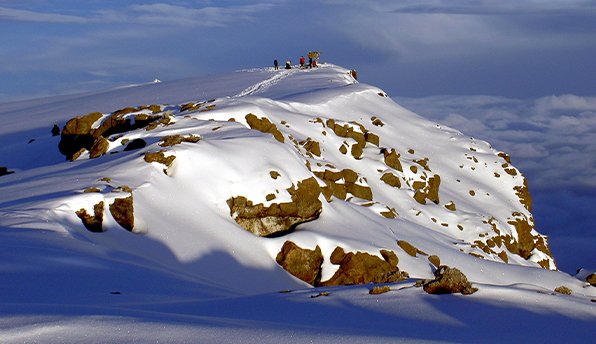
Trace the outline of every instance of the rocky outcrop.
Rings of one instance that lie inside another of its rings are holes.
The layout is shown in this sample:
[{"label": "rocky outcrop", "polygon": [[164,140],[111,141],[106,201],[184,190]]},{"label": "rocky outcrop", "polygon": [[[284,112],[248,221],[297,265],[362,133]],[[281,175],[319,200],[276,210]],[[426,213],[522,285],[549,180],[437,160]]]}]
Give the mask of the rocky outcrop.
[{"label": "rocky outcrop", "polygon": [[375,286],[371,289],[369,290],[369,294],[372,295],[377,295],[389,292],[391,290],[389,286],[385,285],[383,286]]},{"label": "rocky outcrop", "polygon": [[349,194],[355,197],[371,201],[373,198],[372,189],[368,186],[358,184],[360,178],[357,172],[350,169],[344,169],[340,171],[334,171],[326,169],[327,170],[313,172],[317,177],[324,181],[326,185],[322,191],[328,201],[330,201],[332,196],[345,201]]},{"label": "rocky outcrop", "polygon": [[200,137],[192,134],[187,136],[179,135],[170,135],[163,137],[158,145],[162,147],[168,147],[176,145],[184,142],[191,143],[196,143],[200,141]]},{"label": "rocky outcrop", "polygon": [[276,140],[282,143],[285,141],[283,134],[279,130],[275,124],[273,124],[268,118],[264,117],[260,119],[254,114],[250,113],[245,116],[248,126],[252,129],[260,131],[264,133],[269,133],[273,135]]},{"label": "rocky outcrop", "polygon": [[568,295],[570,295],[572,294],[572,290],[569,288],[563,285],[558,287],[557,287],[553,290],[557,293]]},{"label": "rocky outcrop", "polygon": [[401,248],[408,254],[413,257],[417,257],[417,254],[427,255],[426,253],[420,250],[408,242],[404,240],[397,240],[397,245]]},{"label": "rocky outcrop", "polygon": [[134,225],[134,214],[133,199],[132,195],[126,198],[116,198],[113,203],[109,205],[110,212],[117,223],[125,229],[129,231],[133,231]]},{"label": "rocky outcrop", "polygon": [[293,230],[299,224],[314,220],[318,217],[322,210],[322,204],[318,198],[321,192],[320,188],[314,177],[297,182],[297,187],[293,187],[287,189],[291,196],[292,202],[274,203],[269,206],[261,204],[255,204],[243,196],[232,197],[227,200],[232,218],[244,229],[258,236],[268,236]]},{"label": "rocky outcrop", "polygon": [[456,268],[451,268],[442,264],[434,273],[435,279],[427,281],[423,285],[424,291],[430,294],[445,294],[460,293],[466,295],[476,292],[478,289],[473,287],[462,272]]},{"label": "rocky outcrop", "polygon": [[92,232],[103,232],[102,226],[103,220],[104,202],[102,201],[96,204],[95,204],[93,209],[95,214],[91,215],[83,208],[77,211],[76,210],[76,215],[81,219],[85,228]]},{"label": "rocky outcrop", "polygon": [[170,167],[176,158],[176,156],[172,155],[167,156],[165,155],[166,151],[164,150],[159,150],[161,151],[153,152],[148,152],[144,154],[144,160],[149,163],[155,162],[158,163],[162,164],[166,166],[166,170],[165,168],[163,171],[167,176],[168,172],[167,167]]},{"label": "rocky outcrop", "polygon": [[85,150],[94,152],[90,157],[94,158],[103,155],[107,149],[105,139],[111,135],[145,127],[154,122],[164,119],[166,115],[158,115],[142,113],[134,115],[130,115],[131,113],[149,110],[155,113],[161,110],[160,106],[154,105],[131,108],[127,108],[116,111],[105,118],[102,113],[95,112],[73,118],[68,121],[62,130],[59,145],[60,152],[65,155],[68,160],[75,160]]},{"label": "rocky outcrop", "polygon": [[440,203],[439,202],[439,188],[441,180],[439,175],[435,175],[428,178],[426,182],[414,182],[413,187],[415,190],[414,198],[418,203],[422,204],[426,204],[427,199],[436,204]]},{"label": "rocky outcrop", "polygon": [[276,262],[292,275],[309,284],[315,286],[319,284],[321,276],[321,267],[324,259],[319,246],[312,250],[301,248],[291,241],[286,241],[279,252],[276,257]]},{"label": "rocky outcrop", "polygon": [[377,256],[362,252],[354,252],[345,253],[342,247],[336,247],[331,256],[331,263],[340,266],[335,273],[330,279],[321,283],[324,286],[331,286],[361,284],[372,283],[386,283],[393,282],[407,278],[409,276],[404,272],[400,272],[397,266],[398,259],[394,252],[385,250],[381,251],[383,259]]}]

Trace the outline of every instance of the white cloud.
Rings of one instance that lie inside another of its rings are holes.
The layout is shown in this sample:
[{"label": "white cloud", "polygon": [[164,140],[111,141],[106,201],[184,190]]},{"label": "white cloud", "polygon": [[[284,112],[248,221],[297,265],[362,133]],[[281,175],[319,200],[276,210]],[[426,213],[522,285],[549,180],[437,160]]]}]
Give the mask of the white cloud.
[{"label": "white cloud", "polygon": [[19,21],[34,22],[57,23],[70,23],[83,24],[88,22],[88,19],[84,17],[54,13],[40,12],[0,7],[0,19]]},{"label": "white cloud", "polygon": [[583,97],[571,95],[545,97],[533,100],[520,100],[494,97],[472,96],[448,96],[417,98],[397,98],[397,102],[426,117],[455,128],[469,135],[488,141],[496,149],[505,151],[512,156],[513,164],[517,167],[528,177],[531,189],[537,189],[542,191],[568,188],[574,190],[596,189],[596,111],[596,97]]},{"label": "white cloud", "polygon": [[202,7],[182,5],[174,5],[167,3],[153,3],[151,4],[140,4],[117,8],[104,8],[77,16],[51,12],[34,11],[4,7],[0,7],[0,18],[15,21],[70,24],[100,24],[109,23],[163,25],[170,27],[182,26],[205,27],[221,27],[237,21],[248,21],[253,20],[256,14],[271,9],[275,4],[260,3],[245,5],[219,7],[215,6],[206,6]]}]

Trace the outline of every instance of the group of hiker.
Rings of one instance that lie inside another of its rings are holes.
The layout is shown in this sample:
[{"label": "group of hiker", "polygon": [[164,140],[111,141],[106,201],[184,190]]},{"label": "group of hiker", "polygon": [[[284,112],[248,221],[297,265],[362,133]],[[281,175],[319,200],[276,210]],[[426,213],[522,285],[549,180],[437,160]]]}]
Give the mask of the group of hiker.
[{"label": "group of hiker", "polygon": [[[308,65],[304,65],[306,61],[304,56],[301,56],[299,62],[300,60],[300,67],[301,69],[308,68],[316,68],[317,66],[317,60],[319,56],[319,52],[309,52],[308,57]],[[291,60],[286,60],[285,65],[285,69],[292,69],[292,67]],[[278,59],[274,59],[274,69],[277,70],[279,69]]]}]

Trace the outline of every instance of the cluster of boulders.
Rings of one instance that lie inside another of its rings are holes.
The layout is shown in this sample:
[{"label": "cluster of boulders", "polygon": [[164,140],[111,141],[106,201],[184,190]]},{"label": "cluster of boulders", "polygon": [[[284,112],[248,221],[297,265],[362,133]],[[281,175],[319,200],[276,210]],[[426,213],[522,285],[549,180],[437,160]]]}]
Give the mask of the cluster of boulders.
[{"label": "cluster of boulders", "polygon": [[382,258],[365,252],[346,252],[339,245],[330,256],[331,263],[339,266],[337,271],[329,280],[321,282],[321,267],[324,260],[321,250],[317,245],[314,250],[302,248],[291,241],[286,241],[282,247],[276,258],[277,263],[294,276],[314,286],[330,286],[394,282],[408,278],[408,274],[398,269],[398,257],[393,251],[385,250],[380,251]]},{"label": "cluster of boulders", "polygon": [[[115,198],[113,202],[108,207],[111,214],[115,221],[123,228],[131,232],[134,230],[134,211],[133,198],[130,188],[126,187],[115,188],[114,191],[127,190],[131,192],[130,196],[122,198]],[[86,229],[94,233],[104,232],[103,224],[104,216],[104,201],[101,201],[93,206],[93,214],[90,214],[86,209],[82,208],[75,213],[81,220]],[[86,192],[99,192],[94,188]]]},{"label": "cluster of boulders", "polygon": [[122,133],[132,130],[142,128],[151,128],[150,125],[158,123],[168,124],[170,120],[168,114],[159,113],[162,108],[158,105],[148,105],[150,106],[130,107],[116,111],[109,115],[105,116],[101,113],[95,112],[73,118],[66,123],[61,132],[61,139],[59,143],[59,149],[61,153],[65,155],[68,160],[76,160],[83,152],[88,151],[91,158],[96,158],[106,153],[109,147],[108,137],[113,134]]}]

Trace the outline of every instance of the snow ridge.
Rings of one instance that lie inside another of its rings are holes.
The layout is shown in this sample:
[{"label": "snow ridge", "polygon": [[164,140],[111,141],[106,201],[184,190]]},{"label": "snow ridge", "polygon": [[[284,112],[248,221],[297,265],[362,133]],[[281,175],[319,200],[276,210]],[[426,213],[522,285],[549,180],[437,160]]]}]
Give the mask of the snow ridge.
[{"label": "snow ridge", "polygon": [[[534,227],[526,181],[504,152],[497,152],[488,144],[427,120],[397,105],[376,87],[356,82],[346,68],[322,64],[319,69],[274,71],[264,68],[211,79],[153,84],[123,89],[104,94],[66,97],[20,109],[21,120],[2,130],[1,164],[13,173],[0,176],[0,274],[4,282],[0,296],[0,342],[80,342],[82,336],[104,342],[171,340],[192,342],[196,335],[208,342],[279,342],[278,336],[295,336],[301,341],[345,342],[415,340],[468,342],[487,337],[483,332],[506,331],[512,340],[561,340],[572,331],[575,339],[589,338],[596,315],[594,286],[557,270],[546,239]],[[441,264],[461,270],[477,291],[473,295],[446,297],[426,294],[418,285],[433,277]],[[347,280],[339,274],[351,259],[382,267],[386,294],[369,295],[369,285],[331,287],[331,281]],[[308,256],[317,270],[307,280],[291,272],[291,259]],[[63,130],[57,137],[49,134],[54,122]],[[82,108],[81,104],[101,104],[101,110]],[[30,118],[43,129],[32,131]],[[523,331],[540,326],[540,333]],[[147,99],[160,100],[148,106]]]}]

